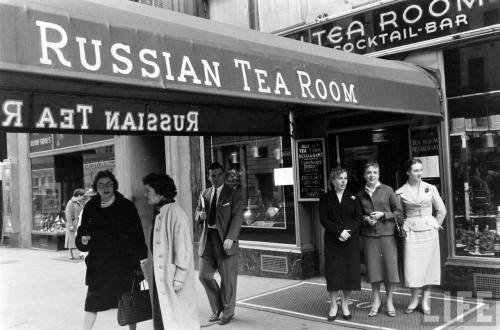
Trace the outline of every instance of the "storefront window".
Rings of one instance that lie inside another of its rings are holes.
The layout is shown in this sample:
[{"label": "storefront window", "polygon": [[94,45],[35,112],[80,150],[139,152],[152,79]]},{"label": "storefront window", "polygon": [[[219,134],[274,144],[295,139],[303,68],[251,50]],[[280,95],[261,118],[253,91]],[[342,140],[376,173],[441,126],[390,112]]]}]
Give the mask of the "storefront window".
[{"label": "storefront window", "polygon": [[[488,91],[494,89],[498,90],[499,82],[500,63],[494,49],[500,50],[500,41],[484,43],[445,52],[447,91],[450,87],[450,94],[454,96],[448,98],[448,106],[450,117],[450,133],[455,239],[455,252],[457,256],[500,257],[500,96],[500,92]],[[482,70],[476,71],[476,66]]]},{"label": "storefront window", "polygon": [[219,162],[226,170],[226,184],[230,185],[241,192],[242,198],[243,222],[240,239],[285,243],[295,243],[294,215],[291,144],[289,139],[278,137],[231,136],[213,137],[205,137],[205,158],[206,168],[213,161]]},{"label": "storefront window", "polygon": [[60,182],[55,183],[55,163],[54,156],[33,158],[31,161],[32,185],[32,201],[33,223],[33,231],[53,232],[55,233],[64,231],[64,219],[61,213],[61,186]]},{"label": "storefront window", "polygon": [[[33,157],[31,161],[32,204],[33,216],[33,232],[37,231],[53,233],[64,233],[65,227],[64,210],[67,202],[71,199],[74,189],[81,188],[88,190],[91,186],[95,175],[98,171],[107,170],[115,171],[114,146],[106,146],[86,150],[68,153],[58,154],[53,156]],[[65,137],[59,140],[70,140]]]}]

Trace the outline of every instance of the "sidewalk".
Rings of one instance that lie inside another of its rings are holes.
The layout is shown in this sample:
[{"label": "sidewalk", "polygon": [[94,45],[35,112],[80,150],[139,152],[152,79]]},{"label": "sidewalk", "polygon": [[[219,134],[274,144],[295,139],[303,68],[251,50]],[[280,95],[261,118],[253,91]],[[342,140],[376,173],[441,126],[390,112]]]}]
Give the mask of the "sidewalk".
[{"label": "sidewalk", "polygon": [[[58,330],[81,329],[83,314],[83,306],[87,287],[84,285],[85,265],[83,261],[70,261],[67,257],[67,250],[58,252],[24,249],[0,248],[0,329],[26,330],[31,329],[54,329]],[[349,327],[325,323],[274,313],[241,307],[237,306],[235,318],[230,324],[223,326],[216,324],[207,324],[206,320],[210,312],[207,298],[201,285],[198,281],[198,314],[205,329],[269,329],[286,330],[303,329],[349,329]],[[302,282],[301,281],[247,276],[241,275],[238,279],[238,300],[251,297]],[[459,329],[481,329],[488,330],[499,329],[494,324],[500,324],[500,312],[497,304],[496,308],[491,306],[485,314],[489,315],[494,312],[492,322],[477,324],[474,319],[460,324]],[[116,321],[116,309],[99,313],[94,329],[127,329],[119,326]],[[152,322],[148,321],[138,324],[138,329],[152,329]],[[397,315],[404,321],[404,317],[401,312]],[[320,277],[312,281],[324,281]],[[401,328],[405,326],[402,321]]]}]

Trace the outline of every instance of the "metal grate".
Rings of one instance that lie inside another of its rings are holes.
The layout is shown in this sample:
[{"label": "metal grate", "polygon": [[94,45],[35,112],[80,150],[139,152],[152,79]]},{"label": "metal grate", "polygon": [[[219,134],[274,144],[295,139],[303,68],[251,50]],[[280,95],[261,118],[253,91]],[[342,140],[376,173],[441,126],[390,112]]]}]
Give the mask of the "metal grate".
[{"label": "metal grate", "polygon": [[[351,321],[343,320],[340,305],[337,319],[333,323],[326,320],[330,307],[329,296],[325,283],[302,282],[293,285],[237,301],[237,306],[255,309],[320,322],[329,323],[332,329],[337,326],[343,328],[355,328],[373,330],[386,329],[384,330],[400,329],[431,330],[455,328],[470,320],[477,320],[479,316],[477,310],[489,307],[483,303],[465,298],[447,296],[442,293],[433,292],[431,297],[432,315],[427,316],[418,311],[407,315],[402,313],[411,301],[411,294],[397,290],[394,294],[394,304],[398,317],[391,317],[386,314],[387,310],[383,303],[376,317],[368,317],[371,306],[372,290],[365,288],[359,291],[353,291],[350,299],[351,303],[350,310],[353,317]],[[478,329],[482,326],[494,326],[496,321],[494,316],[483,324],[476,323]],[[491,309],[485,312],[490,313]]]},{"label": "metal grate", "polygon": [[283,256],[263,255],[261,255],[261,270],[263,271],[288,274],[288,268],[287,257]]},{"label": "metal grate", "polygon": [[490,293],[492,298],[500,298],[500,275],[488,274],[474,273],[474,293],[476,297],[478,292],[482,292],[484,297],[484,293],[486,298]]}]

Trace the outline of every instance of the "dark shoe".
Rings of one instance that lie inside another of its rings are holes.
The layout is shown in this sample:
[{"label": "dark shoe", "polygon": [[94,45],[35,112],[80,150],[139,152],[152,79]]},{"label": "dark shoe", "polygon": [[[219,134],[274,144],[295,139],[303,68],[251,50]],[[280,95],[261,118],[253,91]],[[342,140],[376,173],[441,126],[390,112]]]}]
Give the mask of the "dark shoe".
[{"label": "dark shoe", "polygon": [[352,318],[352,314],[345,315],[345,314],[342,316],[344,320],[351,320]]},{"label": "dark shoe", "polygon": [[223,310],[218,310],[220,311],[217,311],[211,314],[208,320],[210,322],[215,322],[219,320],[219,317],[222,311]]},{"label": "dark shoe", "polygon": [[229,316],[224,316],[224,315],[221,317],[218,323],[221,325],[224,325],[230,322],[234,316],[234,314],[233,314]]},{"label": "dark shoe", "polygon": [[395,310],[388,310],[387,313],[388,316],[391,317],[396,317],[397,314]]},{"label": "dark shoe", "polygon": [[335,320],[335,318],[336,320],[338,309],[337,312],[333,315],[328,314],[327,319],[330,323],[331,322]]}]

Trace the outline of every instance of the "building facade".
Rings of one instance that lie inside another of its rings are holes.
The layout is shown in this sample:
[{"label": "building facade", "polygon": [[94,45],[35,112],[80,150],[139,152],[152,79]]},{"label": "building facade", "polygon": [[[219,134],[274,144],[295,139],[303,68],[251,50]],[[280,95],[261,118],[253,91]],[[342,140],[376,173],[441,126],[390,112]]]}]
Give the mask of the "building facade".
[{"label": "building facade", "polygon": [[[406,181],[402,165],[408,157],[419,157],[425,161],[426,180],[438,186],[449,211],[441,240],[445,287],[477,288],[487,278],[498,275],[499,263],[495,254],[495,231],[498,223],[499,139],[495,52],[498,3],[485,1],[428,1],[418,6],[408,1],[369,3],[362,1],[250,1],[200,1],[186,7],[187,13],[206,17],[221,23],[206,35],[213,52],[231,53],[225,46],[234,26],[248,47],[245,51],[272,57],[279,53],[292,54],[286,61],[297,61],[293,48],[312,63],[341,68],[336,72],[322,77],[319,69],[314,72],[318,78],[295,67],[298,84],[296,90],[289,86],[290,78],[276,70],[252,67],[254,78],[247,83],[242,61],[228,64],[242,70],[246,95],[227,90],[222,98],[206,86],[198,87],[195,78],[198,68],[189,70],[184,59],[184,74],[176,76],[190,80],[180,88],[171,94],[153,90],[156,79],[146,83],[139,79],[108,81],[98,90],[93,78],[82,81],[69,76],[69,84],[52,77],[50,90],[24,87],[28,80],[22,74],[6,86],[32,93],[35,100],[43,93],[69,94],[71,99],[94,97],[99,104],[118,107],[117,98],[125,99],[127,109],[154,109],[159,105],[188,112],[200,109],[209,114],[206,129],[196,134],[186,132],[159,134],[130,132],[131,124],[124,121],[117,130],[130,129],[123,135],[100,135],[104,131],[96,128],[94,133],[62,132],[8,133],[8,160],[3,163],[4,221],[10,224],[6,231],[12,244],[27,247],[60,248],[57,218],[72,189],[88,186],[94,172],[102,168],[112,168],[117,176],[121,191],[135,202],[147,232],[151,213],[142,196],[142,177],[152,171],[166,172],[173,177],[179,188],[178,200],[185,210],[193,212],[200,193],[207,185],[205,169],[210,162],[219,161],[227,171],[227,183],[242,191],[244,222],[241,232],[240,274],[289,278],[305,278],[323,273],[323,239],[318,217],[318,196],[326,187],[327,170],[340,165],[349,169],[349,190],[355,192],[363,186],[361,166],[370,159],[381,164],[383,182],[397,189]],[[424,66],[429,74],[409,72],[404,65],[372,60],[369,56],[403,60]],[[304,41],[293,44],[246,33],[241,28],[258,30]],[[377,29],[364,25],[373,23],[381,17],[385,20],[377,25],[398,30],[392,36],[369,35]],[[421,24],[431,32],[436,27],[436,39],[432,34],[413,37]],[[437,92],[428,99],[419,84],[434,87]],[[352,59],[348,53],[357,47],[366,57]],[[177,22],[173,28],[194,35],[193,31]],[[155,74],[153,64],[145,68],[146,76]],[[199,230],[193,226],[195,246],[199,240]],[[275,73],[271,85],[263,74]],[[344,48],[345,54],[327,50],[336,47]],[[469,18],[475,25],[468,30],[464,26]],[[357,73],[344,81],[344,71]],[[131,92],[127,84],[135,84],[140,87]],[[412,97],[420,101],[418,106],[408,101]],[[312,47],[306,43],[316,43],[325,48]],[[265,67],[267,63],[259,58],[256,62]],[[152,16],[162,16],[159,8]],[[377,92],[378,84],[386,89]]]}]

